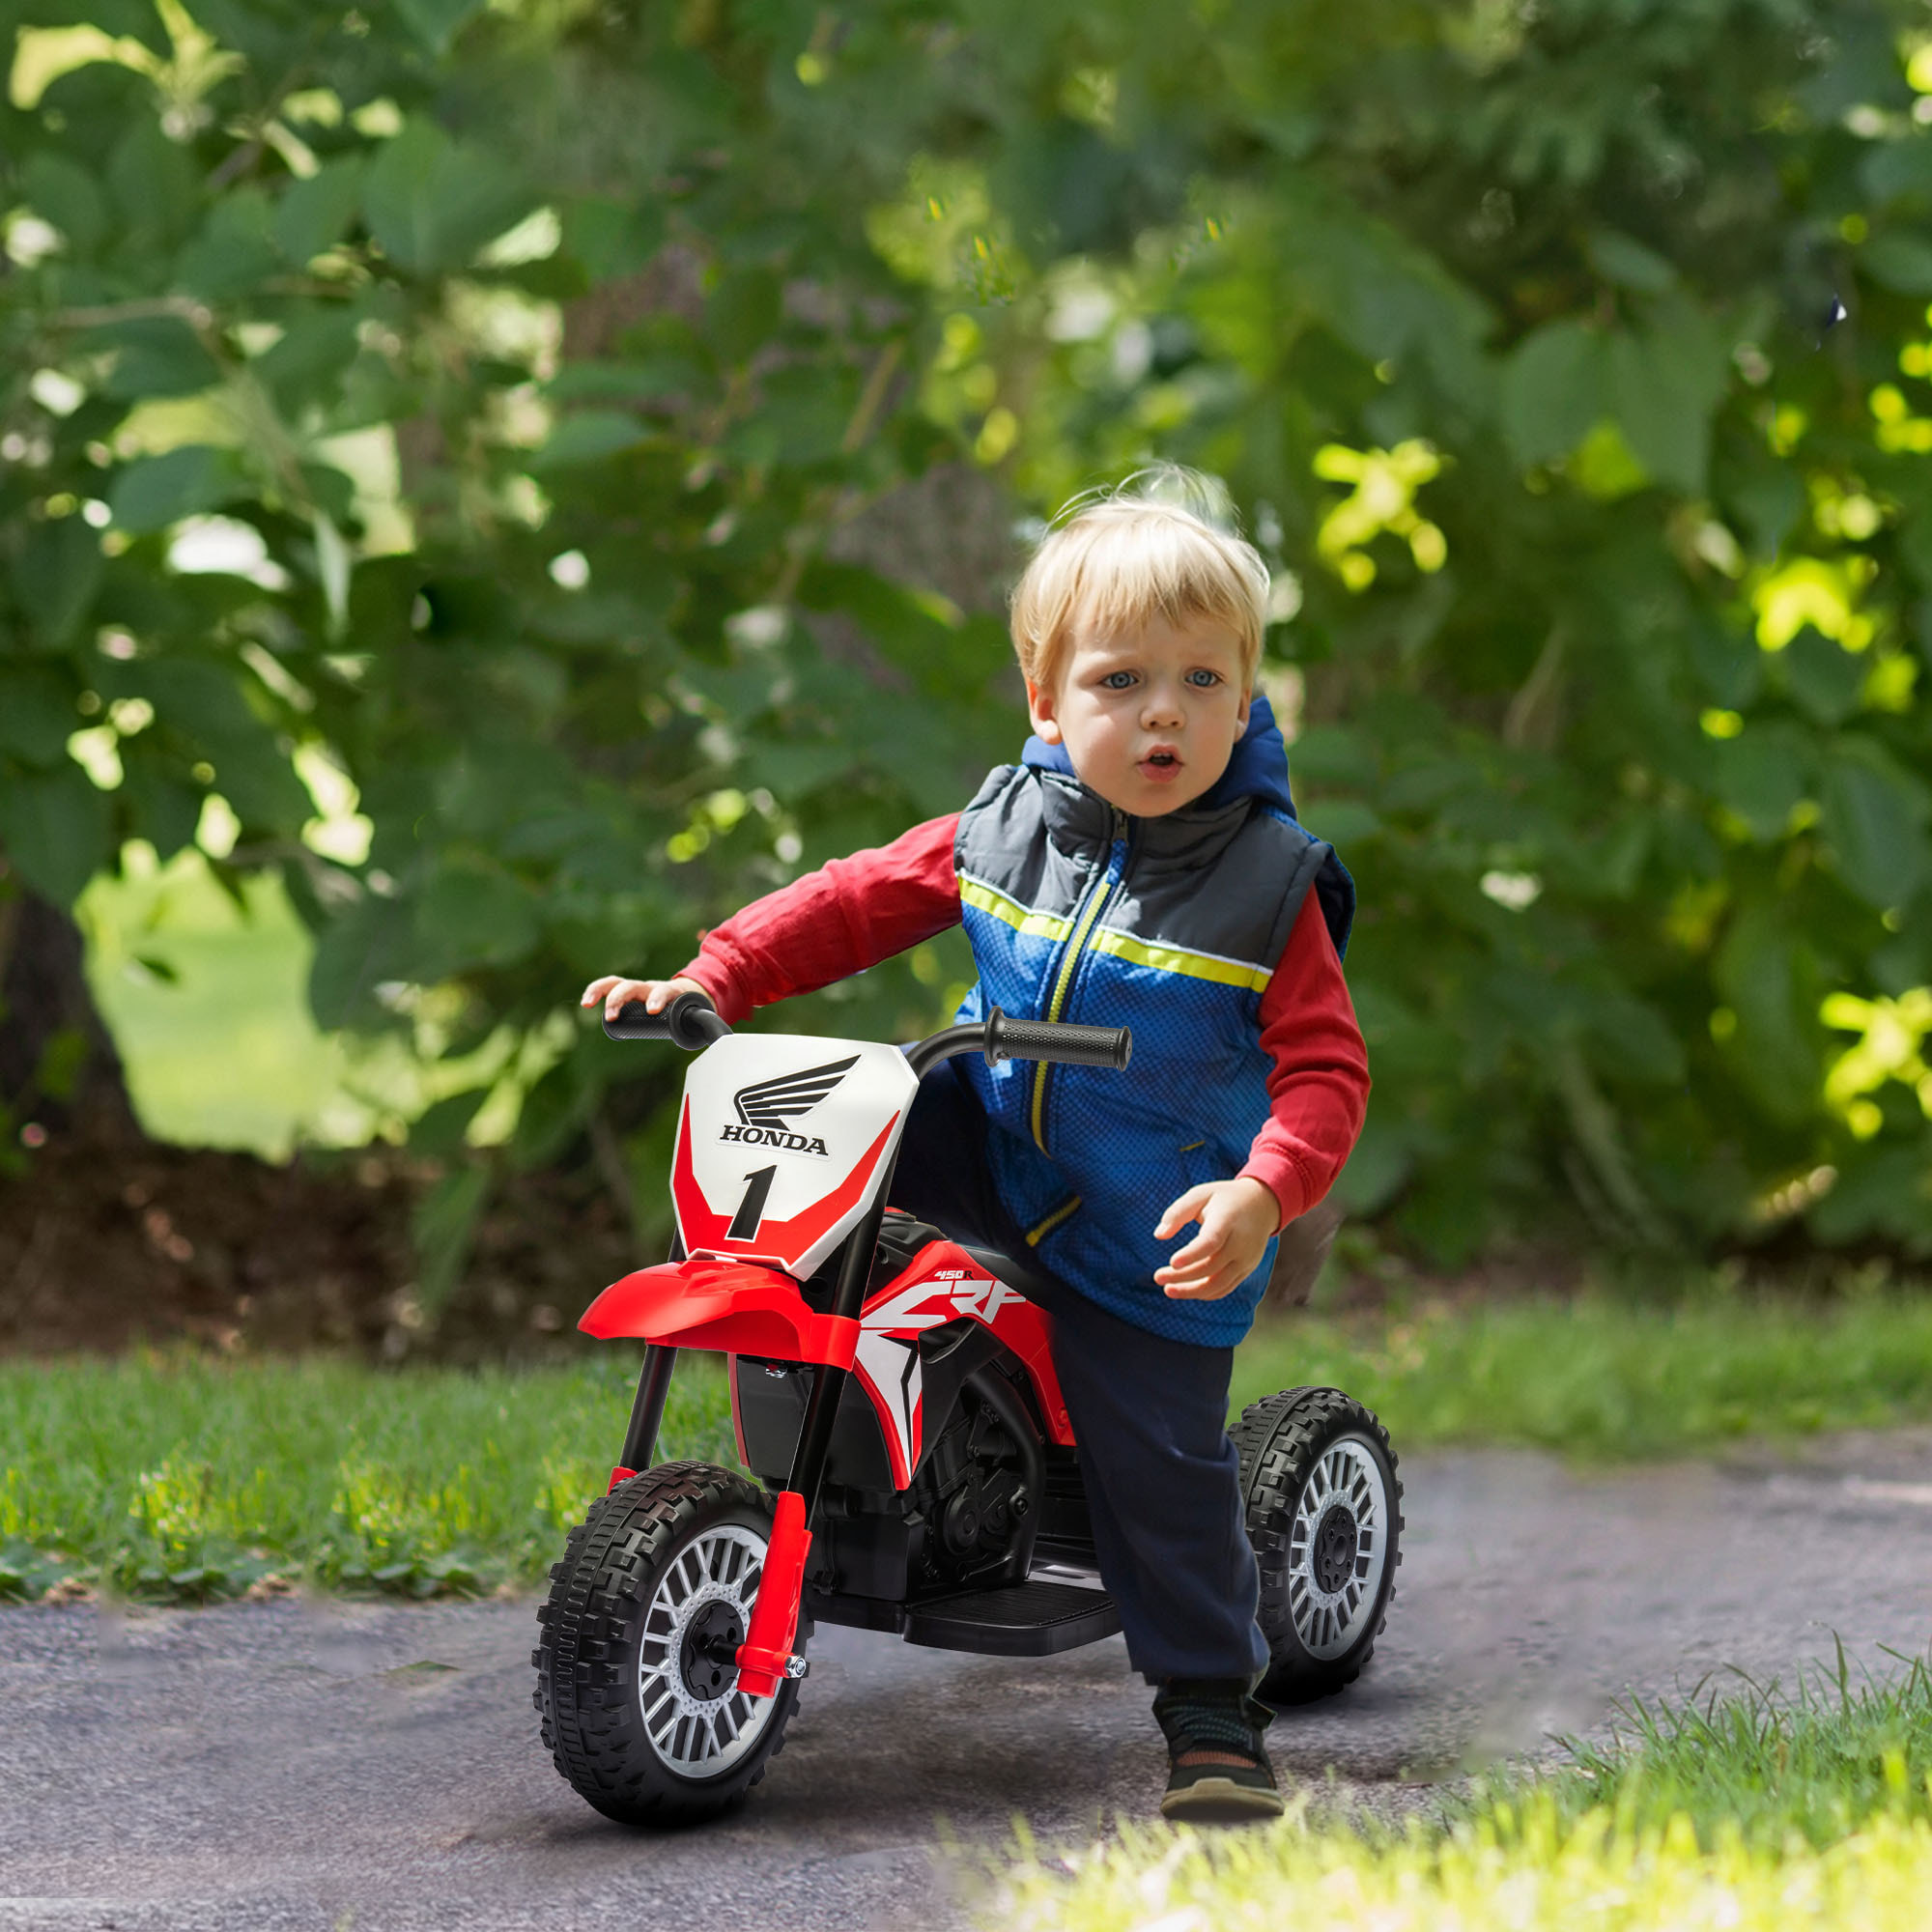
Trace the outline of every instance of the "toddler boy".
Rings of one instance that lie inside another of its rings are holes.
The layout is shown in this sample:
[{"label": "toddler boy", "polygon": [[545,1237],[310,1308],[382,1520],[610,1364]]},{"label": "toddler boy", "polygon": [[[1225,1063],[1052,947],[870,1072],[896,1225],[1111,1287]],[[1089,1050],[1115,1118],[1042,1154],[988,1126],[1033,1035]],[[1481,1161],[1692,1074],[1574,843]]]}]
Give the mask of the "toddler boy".
[{"label": "toddler boy", "polygon": [[1167,1816],[1272,1815],[1283,1805],[1261,1734],[1271,1714],[1250,1694],[1269,1659],[1256,1621],[1258,1580],[1226,1416],[1233,1355],[1265,1285],[1279,1227],[1320,1202],[1354,1146],[1369,1091],[1366,1055],[1341,971],[1354,892],[1333,852],[1293,819],[1283,739],[1255,685],[1269,582],[1259,554],[1203,514],[1122,493],[1086,505],[1046,536],[1014,590],[1011,628],[1034,728],[1019,764],[995,768],[966,809],[798,879],[708,933],[696,959],[671,980],[596,980],[582,997],[611,1013],[639,997],[653,1010],[694,987],[735,1022],[756,1007],[831,983],[964,922],[980,974],[959,1019],[999,1007],[1018,1017],[1132,1028],[1135,1051],[1127,1071],[956,1057],[926,1074],[908,1117],[890,1200],[955,1238],[1014,1253],[1042,1274],[1057,1368],[1077,1439],[1102,1579],[1118,1604],[1131,1662],[1151,1682],[1170,1754]]}]

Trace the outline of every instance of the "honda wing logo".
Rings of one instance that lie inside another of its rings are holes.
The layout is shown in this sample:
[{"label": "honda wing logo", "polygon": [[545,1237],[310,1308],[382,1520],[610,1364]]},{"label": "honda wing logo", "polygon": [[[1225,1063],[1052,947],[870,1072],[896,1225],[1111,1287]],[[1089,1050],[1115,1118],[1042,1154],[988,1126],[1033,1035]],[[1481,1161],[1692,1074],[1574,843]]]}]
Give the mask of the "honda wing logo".
[{"label": "honda wing logo", "polygon": [[721,1141],[780,1148],[790,1151],[827,1155],[824,1140],[794,1131],[790,1123],[824,1100],[838,1086],[859,1058],[856,1054],[841,1061],[764,1080],[739,1090],[732,1098],[740,1122],[723,1127]]}]

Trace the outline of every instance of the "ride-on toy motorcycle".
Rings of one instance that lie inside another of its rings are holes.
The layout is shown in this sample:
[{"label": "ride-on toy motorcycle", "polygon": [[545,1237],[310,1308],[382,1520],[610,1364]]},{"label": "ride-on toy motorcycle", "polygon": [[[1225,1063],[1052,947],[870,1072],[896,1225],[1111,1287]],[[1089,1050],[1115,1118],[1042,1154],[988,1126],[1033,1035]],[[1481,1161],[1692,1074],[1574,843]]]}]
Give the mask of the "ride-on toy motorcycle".
[{"label": "ride-on toy motorcycle", "polygon": [[[1053,1654],[1117,1633],[1120,1618],[1099,1578],[1071,1430],[1024,1261],[954,1241],[886,1203],[900,1131],[923,1072],[956,1053],[1124,1068],[1132,1045],[1127,1031],[989,1016],[908,1047],[799,1036],[737,1036],[699,994],[683,993],[655,1016],[634,1002],[606,1029],[615,1038],[667,1038],[698,1055],[687,1076],[671,1173],[678,1239],[671,1262],[634,1272],[603,1292],[579,1323],[593,1336],[649,1343],[619,1463],[554,1569],[533,1660],[543,1740],[562,1776],[600,1812],[628,1823],[691,1821],[724,1810],[760,1778],[793,1713],[813,1621],[858,1626],[934,1647],[1007,1656]],[[1326,1696],[1358,1677],[1382,1626],[1399,1558],[1401,1490],[1388,1438],[1374,1414],[1336,1388],[1302,1387],[1250,1405],[1233,1433],[1261,1577],[1260,1620],[1272,1659],[1258,1694],[1278,1705]],[[676,1352],[693,1348],[725,1354],[738,1456],[758,1482],[706,1463],[651,1463]]]}]

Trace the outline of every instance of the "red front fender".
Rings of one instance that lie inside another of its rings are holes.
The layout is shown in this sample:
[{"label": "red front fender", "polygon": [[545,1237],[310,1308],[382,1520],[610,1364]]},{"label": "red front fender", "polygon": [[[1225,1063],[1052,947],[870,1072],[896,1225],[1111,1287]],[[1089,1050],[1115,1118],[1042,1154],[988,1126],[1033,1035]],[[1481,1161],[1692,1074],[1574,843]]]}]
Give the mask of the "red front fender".
[{"label": "red front fender", "polygon": [[640,1337],[656,1344],[851,1368],[861,1325],[856,1321],[811,1312],[791,1278],[775,1269],[746,1262],[703,1257],[637,1270],[609,1287],[584,1313],[578,1326],[596,1338]]}]

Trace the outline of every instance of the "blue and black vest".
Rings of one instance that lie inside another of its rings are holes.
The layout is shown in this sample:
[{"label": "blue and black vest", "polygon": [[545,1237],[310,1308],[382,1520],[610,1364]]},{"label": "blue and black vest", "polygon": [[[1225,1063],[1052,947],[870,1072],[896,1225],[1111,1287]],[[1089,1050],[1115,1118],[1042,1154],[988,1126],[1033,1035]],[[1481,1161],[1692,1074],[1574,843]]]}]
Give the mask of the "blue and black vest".
[{"label": "blue and black vest", "polygon": [[1197,1228],[1162,1243],[1151,1233],[1165,1208],[1190,1185],[1237,1174],[1269,1112],[1258,1008],[1308,891],[1316,890],[1338,952],[1347,950],[1354,887],[1331,848],[1295,820],[1283,740],[1264,697],[1257,696],[1226,774],[1197,802],[1159,818],[1122,814],[1075,778],[1064,749],[1030,738],[1020,765],[995,768],[961,816],[954,848],[963,917],[980,976],[958,1017],[977,1019],[993,1004],[1017,1017],[1132,1028],[1134,1047],[1128,1070],[960,1059],[988,1117],[988,1156],[999,1196],[1049,1271],[1122,1320],[1179,1342],[1229,1347],[1246,1335],[1272,1264],[1275,1243],[1236,1292],[1220,1301],[1170,1300],[1151,1277]]}]

